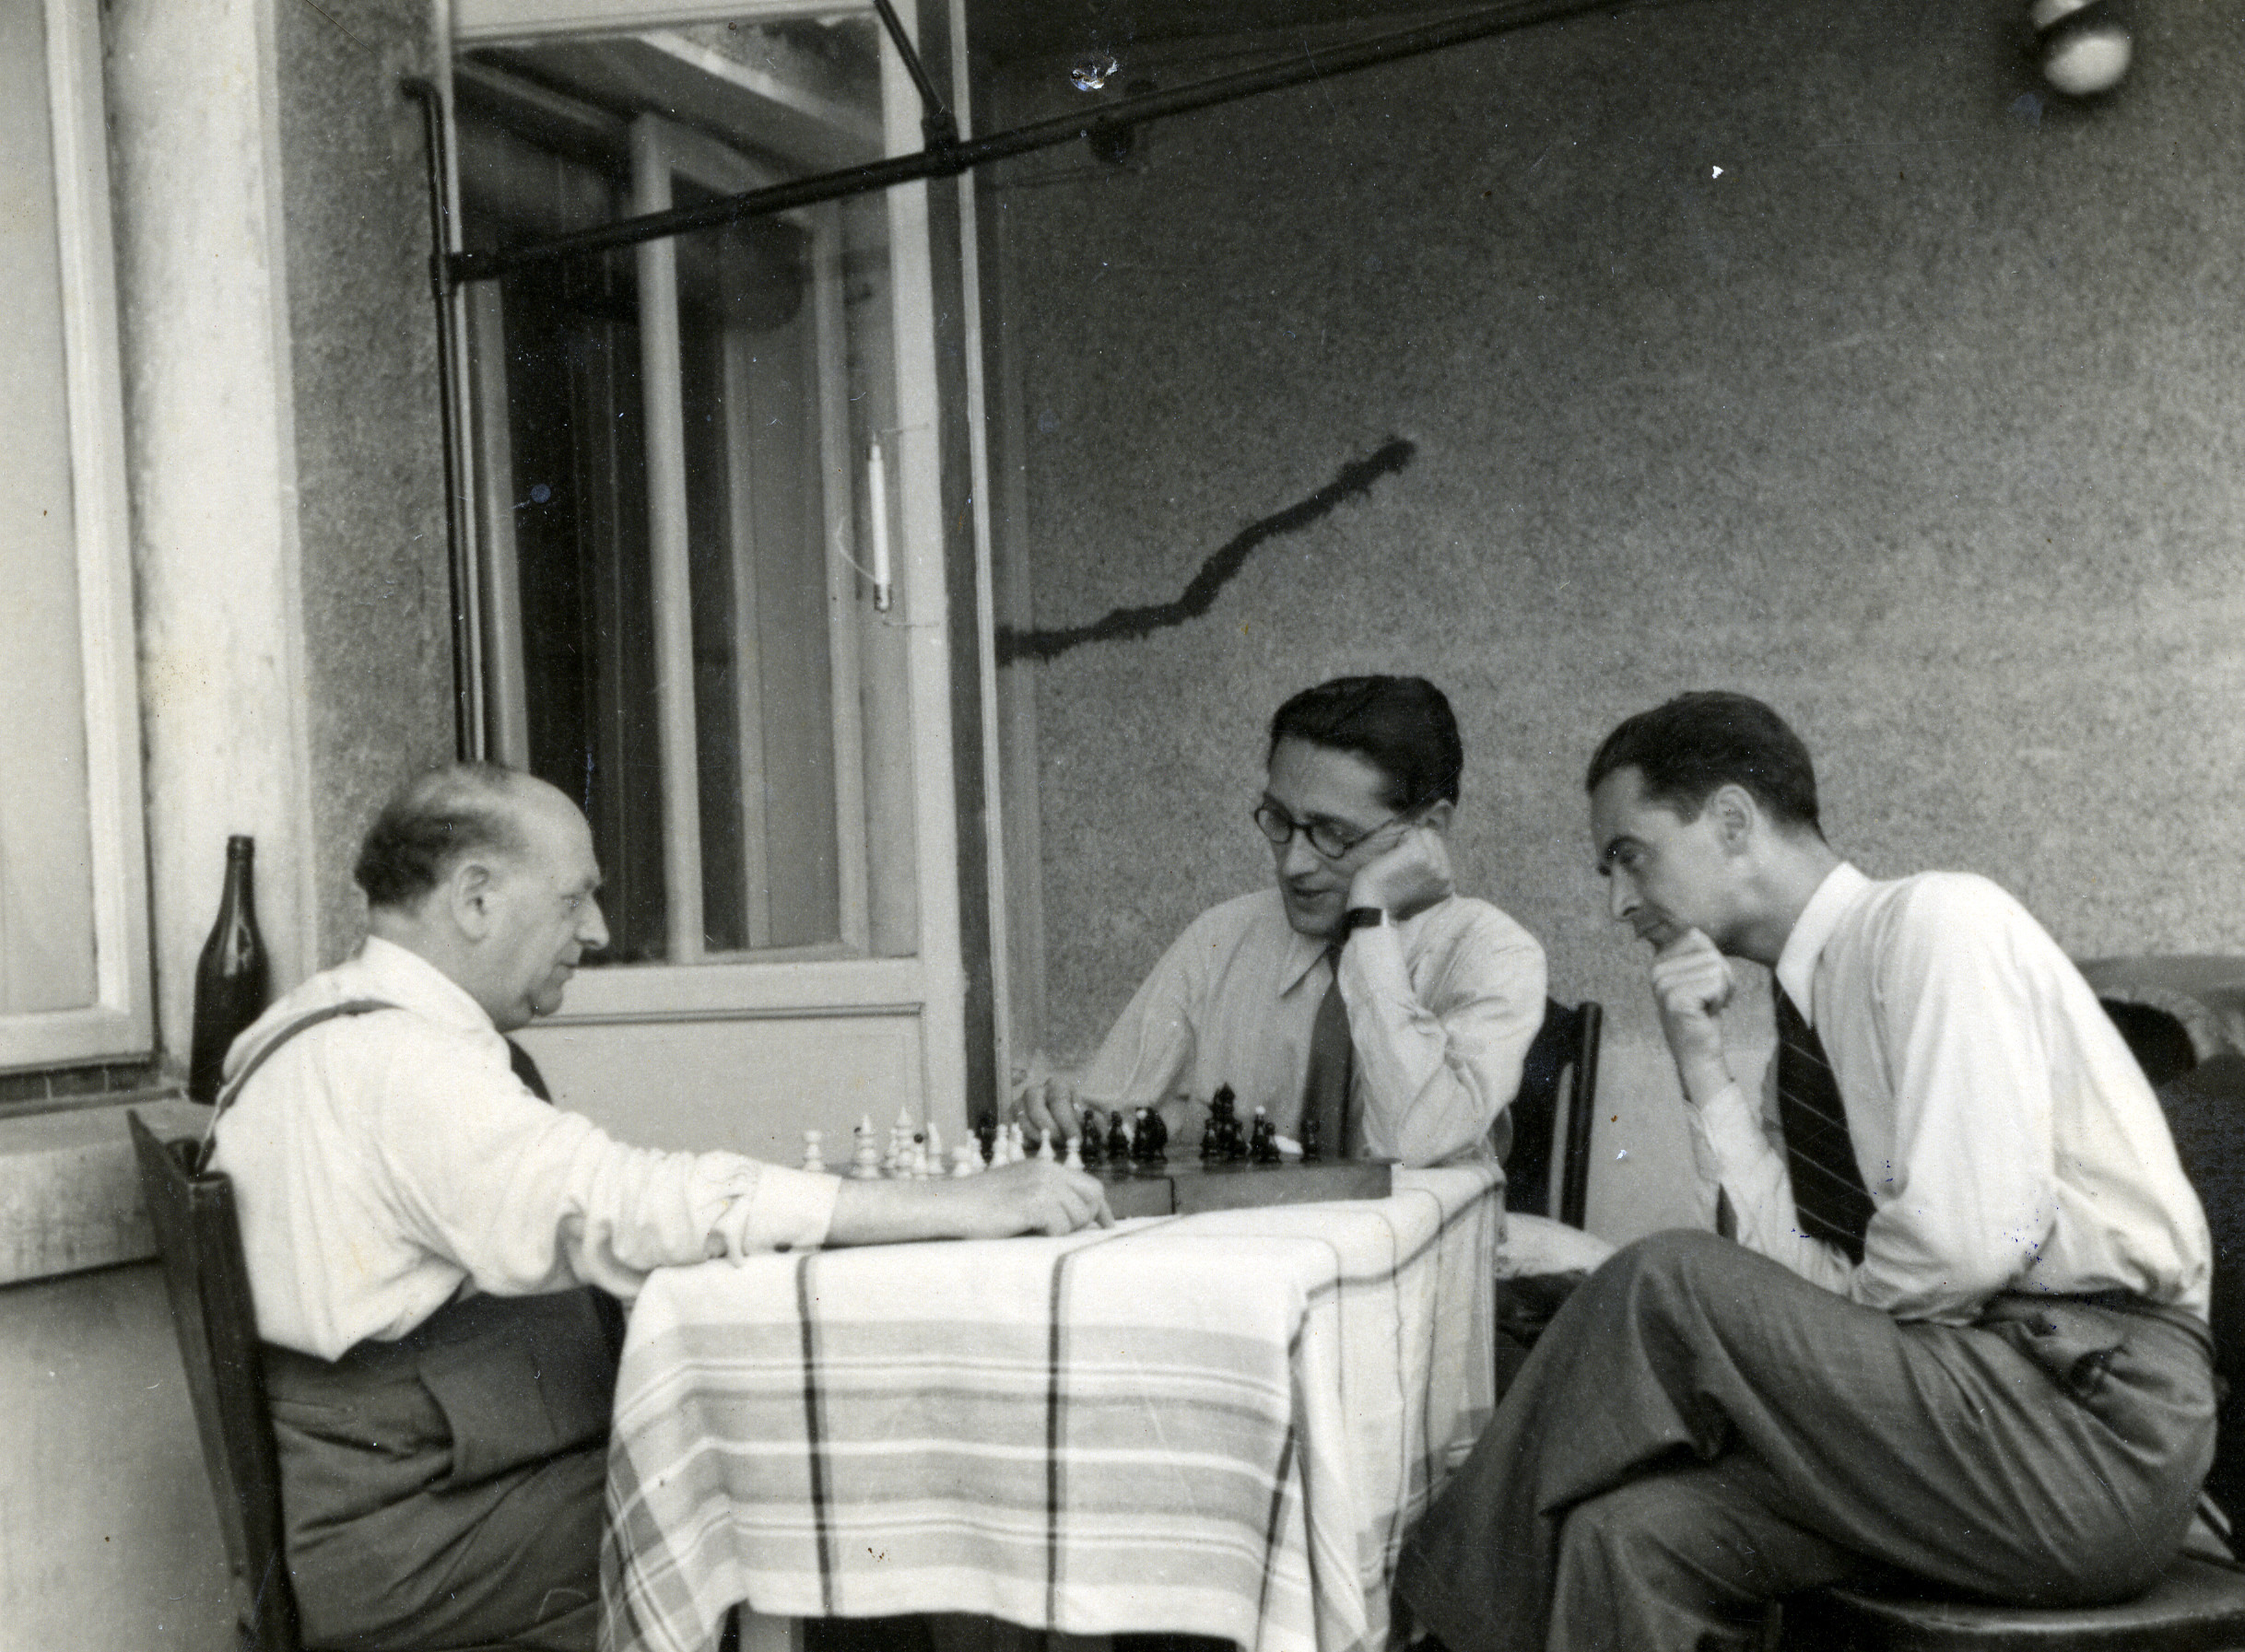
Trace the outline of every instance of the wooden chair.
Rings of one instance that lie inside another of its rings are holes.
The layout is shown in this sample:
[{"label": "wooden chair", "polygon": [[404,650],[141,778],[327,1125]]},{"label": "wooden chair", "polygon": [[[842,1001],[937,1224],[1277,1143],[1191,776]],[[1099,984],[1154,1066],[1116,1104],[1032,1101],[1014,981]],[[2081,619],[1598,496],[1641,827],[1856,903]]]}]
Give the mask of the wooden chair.
[{"label": "wooden chair", "polygon": [[[2086,1610],[2044,1610],[1966,1603],[1922,1596],[1833,1589],[1789,1600],[1783,1605],[1781,1646],[1792,1652],[2195,1652],[2245,1646],[2245,1568],[2180,1556],[2148,1594],[2133,1603]],[[2214,1241],[2212,1314],[2216,1374],[2228,1385],[2218,1410],[2216,1455],[2205,1489],[2226,1510],[2245,1512],[2245,1058],[2225,1052],[2200,1064],[2159,1090],[2182,1162],[2206,1209]]]},{"label": "wooden chair", "polygon": [[300,1652],[298,1613],[285,1562],[277,1458],[265,1398],[258,1338],[230,1181],[221,1173],[193,1174],[194,1142],[164,1142],[135,1113],[128,1116],[144,1201],[154,1227],[188,1387],[231,1570],[241,1589],[237,1630],[241,1652]]},{"label": "wooden chair", "polygon": [[[1510,1107],[1513,1137],[1506,1157],[1508,1213],[1543,1217],[1551,1213],[1553,1151],[1558,1150],[1557,1220],[1575,1228],[1584,1227],[1603,1007],[1593,1001],[1570,1008],[1547,999],[1543,1024],[1524,1057],[1522,1084]],[[1522,1275],[1499,1281],[1497,1290],[1496,1390],[1502,1395],[1546,1326],[1583,1276],[1579,1273]]]},{"label": "wooden chair", "polygon": [[[277,1453],[267,1405],[260,1346],[230,1179],[221,1173],[194,1171],[198,1144],[191,1140],[164,1142],[132,1112],[127,1122],[137,1157],[142,1194],[154,1228],[194,1412],[238,1595],[237,1637],[241,1652],[306,1652],[286,1561]],[[447,1652],[525,1652],[518,1646],[502,1643],[449,1648]],[[737,1630],[729,1617],[719,1652],[736,1652]]]},{"label": "wooden chair", "polygon": [[[1550,1216],[1551,1169],[1555,1142],[1561,1148],[1557,1220],[1578,1228],[1585,1226],[1591,1141],[1602,1025],[1602,1006],[1593,1001],[1570,1008],[1547,999],[1543,1024],[1525,1054],[1521,1086],[1511,1105],[1512,1138],[1507,1159],[1507,1209],[1522,1213]],[[1557,1135],[1563,1118],[1565,1136]]]}]

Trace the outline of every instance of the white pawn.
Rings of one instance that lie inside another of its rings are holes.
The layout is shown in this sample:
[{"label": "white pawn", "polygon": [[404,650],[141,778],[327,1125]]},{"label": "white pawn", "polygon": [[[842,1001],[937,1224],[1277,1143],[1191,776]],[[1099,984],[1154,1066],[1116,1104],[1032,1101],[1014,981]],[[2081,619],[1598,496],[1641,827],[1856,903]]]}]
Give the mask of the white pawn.
[{"label": "white pawn", "polygon": [[1082,1137],[1080,1133],[1067,1137],[1067,1150],[1063,1163],[1064,1168],[1081,1171],[1084,1167],[1080,1151]]},{"label": "white pawn", "polygon": [[1040,1131],[1040,1143],[1036,1157],[1040,1162],[1048,1163],[1056,1162],[1057,1156],[1054,1149],[1052,1131],[1048,1129]]},{"label": "white pawn", "polygon": [[953,1178],[970,1177],[981,1172],[979,1145],[971,1142],[962,1142],[950,1149],[952,1166],[950,1175]]},{"label": "white pawn", "polygon": [[805,1144],[801,1167],[804,1171],[822,1173],[826,1170],[822,1149],[823,1131],[816,1129],[806,1129],[804,1132]]}]

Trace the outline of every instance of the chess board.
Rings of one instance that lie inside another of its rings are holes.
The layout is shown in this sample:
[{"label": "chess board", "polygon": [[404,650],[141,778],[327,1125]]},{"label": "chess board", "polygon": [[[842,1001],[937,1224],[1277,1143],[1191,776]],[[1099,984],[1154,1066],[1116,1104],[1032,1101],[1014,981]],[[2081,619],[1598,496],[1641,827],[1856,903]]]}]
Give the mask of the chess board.
[{"label": "chess board", "polygon": [[1205,1165],[1195,1160],[1179,1159],[1163,1166],[1103,1166],[1093,1172],[1105,1185],[1110,1208],[1117,1218],[1193,1213],[1207,1211],[1353,1200],[1385,1199],[1392,1191],[1393,1164],[1383,1159],[1269,1165],[1247,1163]]}]

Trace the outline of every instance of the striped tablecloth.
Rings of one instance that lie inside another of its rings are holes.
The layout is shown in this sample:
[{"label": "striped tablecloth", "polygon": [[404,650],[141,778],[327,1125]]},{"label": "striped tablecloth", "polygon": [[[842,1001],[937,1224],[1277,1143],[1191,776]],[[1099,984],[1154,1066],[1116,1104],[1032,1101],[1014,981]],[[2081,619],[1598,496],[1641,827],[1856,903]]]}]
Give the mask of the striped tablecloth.
[{"label": "striped tablecloth", "polygon": [[603,1560],[604,1652],[705,1652],[732,1603],[782,1617],[961,1611],[1080,1634],[1162,1630],[1220,1636],[1255,1652],[1346,1652],[1381,1645],[1402,1534],[1469,1448],[1491,1409],[1491,1277],[1503,1217],[1488,1169],[1399,1171],[1392,1198],[1139,1221],[1069,1237],[827,1251],[659,1271],[635,1306],[618,1388]]}]

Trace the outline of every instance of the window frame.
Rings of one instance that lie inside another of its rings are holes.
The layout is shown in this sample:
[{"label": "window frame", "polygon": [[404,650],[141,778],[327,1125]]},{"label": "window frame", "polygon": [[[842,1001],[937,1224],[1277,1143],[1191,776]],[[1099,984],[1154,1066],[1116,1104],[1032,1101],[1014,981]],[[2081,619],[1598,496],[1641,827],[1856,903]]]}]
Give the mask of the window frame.
[{"label": "window frame", "polygon": [[44,14],[80,633],[92,865],[89,869],[95,958],[95,1001],[79,1009],[0,1013],[0,1071],[59,1067],[148,1057],[154,1038],[130,534],[125,476],[122,383],[98,0],[44,0]]}]

